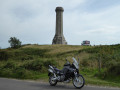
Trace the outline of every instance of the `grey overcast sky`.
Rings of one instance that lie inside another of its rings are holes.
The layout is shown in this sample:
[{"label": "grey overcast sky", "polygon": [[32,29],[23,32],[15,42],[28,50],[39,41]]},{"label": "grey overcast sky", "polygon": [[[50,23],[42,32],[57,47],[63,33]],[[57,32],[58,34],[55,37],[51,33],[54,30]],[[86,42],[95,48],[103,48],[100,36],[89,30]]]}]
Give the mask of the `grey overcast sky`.
[{"label": "grey overcast sky", "polygon": [[120,43],[120,0],[0,0],[0,48],[6,48],[10,46],[8,42],[8,41],[10,37],[16,37],[22,41],[22,44],[51,44],[53,38],[55,34],[55,22],[56,16],[55,9],[57,6],[61,6],[65,9],[63,14],[64,18],[63,26],[64,34],[65,38],[69,45],[81,45],[82,40],[90,40],[92,45],[101,45],[99,44],[105,45],[116,44]]}]

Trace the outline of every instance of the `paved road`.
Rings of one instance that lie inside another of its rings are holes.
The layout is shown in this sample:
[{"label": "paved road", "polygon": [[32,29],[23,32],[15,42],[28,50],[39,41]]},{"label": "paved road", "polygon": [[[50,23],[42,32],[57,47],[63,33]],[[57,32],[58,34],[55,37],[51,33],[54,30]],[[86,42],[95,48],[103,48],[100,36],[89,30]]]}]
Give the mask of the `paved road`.
[{"label": "paved road", "polygon": [[[30,81],[17,80],[13,79],[0,78],[0,90],[65,90],[69,89],[74,90],[78,90],[73,87],[75,86],[64,84],[57,83],[59,84],[57,85],[54,87],[55,86],[50,86],[49,83],[36,82]],[[97,87],[85,86],[80,90],[120,90],[120,89],[114,88],[105,88]]]}]

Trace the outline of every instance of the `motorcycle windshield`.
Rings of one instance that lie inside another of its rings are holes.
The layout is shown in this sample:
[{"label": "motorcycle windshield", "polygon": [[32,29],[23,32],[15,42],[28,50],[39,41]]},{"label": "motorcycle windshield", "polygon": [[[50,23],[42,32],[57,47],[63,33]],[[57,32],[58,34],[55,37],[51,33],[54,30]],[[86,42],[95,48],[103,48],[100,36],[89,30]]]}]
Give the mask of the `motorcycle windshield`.
[{"label": "motorcycle windshield", "polygon": [[78,69],[79,69],[79,65],[76,59],[73,57],[73,65]]}]

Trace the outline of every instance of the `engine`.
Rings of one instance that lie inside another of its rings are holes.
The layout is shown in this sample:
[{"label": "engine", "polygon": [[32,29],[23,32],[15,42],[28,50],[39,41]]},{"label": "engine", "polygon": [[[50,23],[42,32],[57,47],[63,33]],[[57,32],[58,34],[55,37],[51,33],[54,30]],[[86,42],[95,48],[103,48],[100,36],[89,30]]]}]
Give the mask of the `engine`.
[{"label": "engine", "polygon": [[65,77],[65,75],[61,75],[57,77],[57,80],[61,82],[64,81]]}]

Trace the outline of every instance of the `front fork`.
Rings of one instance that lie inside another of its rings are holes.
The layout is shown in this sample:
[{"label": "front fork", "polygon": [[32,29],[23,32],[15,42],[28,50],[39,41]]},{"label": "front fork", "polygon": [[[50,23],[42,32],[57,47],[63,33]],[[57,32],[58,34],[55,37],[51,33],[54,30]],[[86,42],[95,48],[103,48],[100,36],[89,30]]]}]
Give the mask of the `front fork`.
[{"label": "front fork", "polygon": [[80,82],[79,78],[78,80],[79,74],[79,72],[75,71],[74,70],[74,75],[77,82]]},{"label": "front fork", "polygon": [[57,77],[55,73],[54,73],[49,72],[48,76],[51,76],[53,74],[54,78],[51,80],[57,80]]}]

